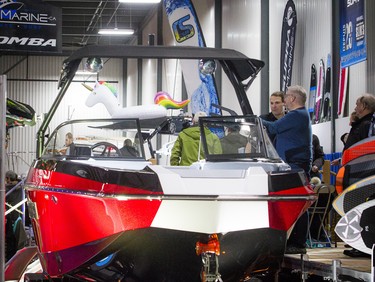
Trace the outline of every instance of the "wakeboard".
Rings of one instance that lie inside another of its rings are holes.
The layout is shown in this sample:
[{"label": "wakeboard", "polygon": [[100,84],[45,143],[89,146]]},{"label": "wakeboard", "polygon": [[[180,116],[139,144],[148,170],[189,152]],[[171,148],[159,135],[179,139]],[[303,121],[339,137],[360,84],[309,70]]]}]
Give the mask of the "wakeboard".
[{"label": "wakeboard", "polygon": [[309,100],[308,109],[310,116],[311,121],[313,121],[314,111],[315,101],[316,97],[317,83],[317,76],[315,64],[312,64],[311,67],[310,83]]},{"label": "wakeboard", "polygon": [[319,63],[319,69],[317,85],[317,92],[315,101],[314,118],[313,117],[314,123],[319,123],[320,119],[321,107],[323,94],[324,90],[325,72],[325,66],[324,61],[322,58]]},{"label": "wakeboard", "polygon": [[331,56],[332,55],[328,54],[327,59],[327,67],[325,76],[324,93],[322,102],[321,107],[320,122],[325,122],[330,120],[331,116]]},{"label": "wakeboard", "polygon": [[375,200],[370,200],[359,205],[355,207],[346,213],[338,222],[335,228],[335,232],[344,242],[348,244],[352,247],[365,253],[370,254],[372,253],[372,248],[375,243]]},{"label": "wakeboard", "polygon": [[348,89],[348,85],[349,69],[347,68],[341,68],[340,71],[339,85],[338,102],[338,111],[337,113],[339,118],[345,117],[344,116],[344,111]]},{"label": "wakeboard", "polygon": [[365,202],[370,198],[375,197],[375,175],[373,175],[368,177],[353,184],[343,191],[340,195],[336,197],[332,204],[333,207],[339,215],[343,216],[349,211],[355,207]]},{"label": "wakeboard", "polygon": [[366,154],[375,153],[375,136],[374,136],[367,138],[360,141],[354,144],[348,148],[344,151],[342,157],[341,164],[344,165],[354,159]]},{"label": "wakeboard", "polygon": [[339,169],[336,175],[336,182],[335,184],[337,193],[340,194],[346,189],[353,184],[361,180],[370,176],[375,175],[375,153],[371,154],[366,154],[354,159],[347,163]]}]

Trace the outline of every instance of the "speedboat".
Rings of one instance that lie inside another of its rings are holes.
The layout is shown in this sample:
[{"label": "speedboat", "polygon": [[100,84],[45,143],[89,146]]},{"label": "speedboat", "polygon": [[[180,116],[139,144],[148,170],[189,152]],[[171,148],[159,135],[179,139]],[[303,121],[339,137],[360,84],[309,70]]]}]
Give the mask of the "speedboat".
[{"label": "speedboat", "polygon": [[[64,62],[60,84],[61,91],[38,133],[38,155],[31,168],[25,182],[29,212],[35,236],[38,256],[43,268],[43,277],[73,281],[246,281],[261,274],[271,276],[276,275],[283,259],[287,237],[295,222],[316,198],[302,170],[293,170],[279,158],[262,125],[261,119],[253,114],[245,91],[264,64],[233,50],[187,47],[108,46],[104,50],[92,46],[79,50]],[[83,58],[103,57],[107,54],[119,57],[205,59],[219,61],[233,86],[243,114],[201,117],[198,122],[201,138],[199,150],[205,152],[203,158],[189,166],[159,165],[153,147],[155,136],[178,133],[182,117],[141,118],[136,116],[123,118],[70,120],[59,125],[44,143],[46,128]],[[64,155],[59,147],[69,131],[74,137],[74,149]],[[124,139],[130,139],[137,154],[124,156],[122,149]]]}]

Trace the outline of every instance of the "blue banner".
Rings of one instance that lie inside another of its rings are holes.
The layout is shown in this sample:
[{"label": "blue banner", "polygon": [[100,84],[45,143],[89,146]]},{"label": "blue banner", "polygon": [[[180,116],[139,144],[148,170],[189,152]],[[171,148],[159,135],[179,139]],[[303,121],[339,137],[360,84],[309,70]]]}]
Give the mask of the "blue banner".
[{"label": "blue banner", "polygon": [[341,67],[344,68],[360,62],[366,60],[367,55],[366,48],[365,23],[364,6],[364,0],[340,0],[340,47]]}]

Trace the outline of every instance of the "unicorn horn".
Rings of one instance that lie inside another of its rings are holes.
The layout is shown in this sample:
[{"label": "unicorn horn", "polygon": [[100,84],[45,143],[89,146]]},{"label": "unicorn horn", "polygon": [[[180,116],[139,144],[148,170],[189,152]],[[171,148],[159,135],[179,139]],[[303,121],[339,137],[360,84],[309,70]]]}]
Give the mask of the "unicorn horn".
[{"label": "unicorn horn", "polygon": [[84,83],[82,83],[83,86],[90,91],[93,91],[93,88],[88,85]]}]

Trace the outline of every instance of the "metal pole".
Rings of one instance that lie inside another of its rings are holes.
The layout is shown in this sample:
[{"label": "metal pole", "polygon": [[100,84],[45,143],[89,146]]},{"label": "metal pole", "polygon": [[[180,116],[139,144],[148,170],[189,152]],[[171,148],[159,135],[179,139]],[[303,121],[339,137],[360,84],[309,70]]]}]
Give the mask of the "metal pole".
[{"label": "metal pole", "polygon": [[270,5],[269,0],[262,0],[261,3],[261,60],[265,62],[265,65],[261,72],[261,92],[260,111],[256,114],[260,115],[269,112],[269,99],[270,93],[269,80],[269,61],[270,53],[269,51],[270,47],[269,40],[270,42],[269,35],[269,20],[270,16],[269,13],[269,9]]},{"label": "metal pole", "polygon": [[337,99],[339,90],[340,65],[340,44],[339,40],[340,36],[339,25],[340,27],[339,0],[332,0],[332,71],[331,78],[332,93],[331,98],[332,96],[331,129],[331,152],[334,153],[336,152],[336,124],[338,105]]},{"label": "metal pole", "polygon": [[374,258],[375,254],[375,244],[373,244],[372,248],[371,263],[371,282],[375,282],[375,256]]},{"label": "metal pole", "polygon": [[1,155],[0,164],[0,215],[1,219],[0,220],[0,281],[4,281],[5,255],[5,203],[5,162],[4,158],[5,154],[5,144],[6,132],[5,128],[6,120],[6,96],[7,98],[6,91],[7,86],[6,83],[6,75],[0,75],[0,125],[1,123],[0,138]]}]

